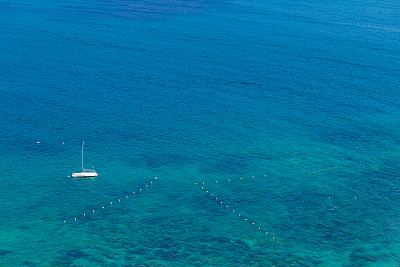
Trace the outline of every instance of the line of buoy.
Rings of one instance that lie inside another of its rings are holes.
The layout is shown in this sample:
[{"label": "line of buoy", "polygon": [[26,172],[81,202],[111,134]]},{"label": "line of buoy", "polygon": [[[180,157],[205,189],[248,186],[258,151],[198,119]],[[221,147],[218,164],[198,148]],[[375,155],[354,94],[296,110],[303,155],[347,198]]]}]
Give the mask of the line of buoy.
[{"label": "line of buoy", "polygon": [[[241,177],[238,178],[222,179],[215,180],[215,183],[218,184],[226,182],[232,182],[236,180],[244,180],[247,178]],[[195,183],[195,185],[201,185],[199,184],[203,185],[206,183],[204,182],[200,183]],[[252,179],[256,179],[256,177],[254,176],[249,177]],[[264,178],[268,176],[264,175]],[[204,185],[203,188],[201,189],[204,189]]]},{"label": "line of buoy", "polygon": [[[313,171],[306,173],[302,173],[296,175],[313,175],[315,174],[327,172],[339,169],[341,167],[337,166],[333,166],[335,167],[331,167],[323,169]],[[215,183],[228,182],[234,181],[236,179],[231,179],[219,179],[215,181]],[[372,160],[376,159],[385,158],[384,154],[380,156],[378,156],[371,158],[366,159],[368,160]],[[367,160],[365,159],[357,158],[355,157],[351,157],[351,159],[362,160]],[[393,154],[389,154],[386,156],[394,156],[397,154],[395,153],[391,153]],[[265,178],[271,177],[265,174],[262,176]],[[239,180],[243,180],[246,178],[241,177],[237,179]],[[257,178],[255,176],[251,176],[252,180],[253,179]],[[279,172],[274,175],[279,176],[280,176]],[[204,186],[204,181],[203,184]]]},{"label": "line of buoy", "polygon": [[[150,181],[150,184],[153,184],[153,181],[157,180],[159,178],[155,177],[154,179]],[[87,217],[85,218],[89,217],[85,215],[89,215],[87,213],[83,213],[83,217]],[[137,196],[136,195],[135,191],[132,192],[133,196]],[[109,206],[112,206],[113,204],[112,200],[109,204]],[[92,213],[94,216],[95,210],[95,209],[92,209]],[[75,216],[73,221],[77,221],[77,216],[76,218]],[[118,203],[121,203],[121,199],[118,199]],[[145,184],[147,190],[149,187],[147,183],[146,186]],[[104,208],[108,206],[102,206],[102,209],[106,209]],[[128,199],[128,195],[125,195],[126,199]],[[140,187],[139,192],[142,192],[142,190]],[[65,220],[62,222],[67,223],[67,220]]]},{"label": "line of buoy", "polygon": [[[238,216],[239,218],[244,219],[245,222],[250,222],[252,226],[255,226],[259,231],[265,232],[266,235],[268,235],[268,231],[263,230],[262,228],[258,226],[256,227],[256,223],[245,216],[244,216],[239,213]],[[214,194],[210,193],[210,190],[205,190],[204,187],[203,185],[201,188],[208,195],[214,199],[221,205],[224,203],[226,203],[226,201],[222,201],[221,202],[221,197],[214,197]],[[229,209],[229,205],[227,205],[225,206],[226,210],[231,210],[233,214],[234,212],[235,214],[235,209]],[[273,235],[272,239],[275,240],[275,238]],[[198,183],[195,183],[195,185],[198,185]],[[204,181],[202,184],[204,185]],[[279,243],[279,241],[276,242]],[[220,201],[218,201],[219,199]]]},{"label": "line of buoy", "polygon": [[[355,160],[360,162],[373,161],[385,158],[386,157],[394,156],[398,156],[398,153],[390,153],[386,155],[382,155],[369,158],[352,157],[348,157],[349,160]],[[341,168],[337,166],[334,167],[332,167],[314,171],[310,172],[306,173],[310,175],[335,170]],[[371,163],[375,165],[379,163],[377,162],[373,162]]]},{"label": "line of buoy", "polygon": [[330,167],[332,168],[328,168],[324,169],[311,172],[307,173],[309,174],[312,175],[310,174],[315,174],[329,171],[339,168],[337,167]]}]

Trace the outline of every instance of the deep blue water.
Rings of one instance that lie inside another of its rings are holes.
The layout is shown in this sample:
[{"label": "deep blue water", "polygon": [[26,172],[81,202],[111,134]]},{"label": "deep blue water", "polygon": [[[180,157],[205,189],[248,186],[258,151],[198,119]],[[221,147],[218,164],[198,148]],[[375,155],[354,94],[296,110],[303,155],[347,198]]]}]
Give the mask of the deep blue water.
[{"label": "deep blue water", "polygon": [[[0,266],[287,266],[400,266],[400,62],[400,4],[396,1],[241,1],[115,1],[111,0],[5,1],[0,2],[0,91],[0,166],[3,172],[0,182]],[[80,169],[81,141],[85,139],[85,167],[95,166],[101,176],[95,179],[72,179],[71,173]]]}]

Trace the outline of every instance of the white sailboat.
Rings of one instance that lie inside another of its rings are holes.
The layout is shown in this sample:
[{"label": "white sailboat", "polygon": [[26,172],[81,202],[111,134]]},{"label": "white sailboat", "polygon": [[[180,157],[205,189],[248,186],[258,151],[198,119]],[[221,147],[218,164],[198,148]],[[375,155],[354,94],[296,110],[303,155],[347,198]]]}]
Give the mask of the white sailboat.
[{"label": "white sailboat", "polygon": [[98,175],[98,173],[93,169],[84,169],[83,166],[83,156],[84,142],[83,140],[82,147],[82,172],[72,173],[72,177],[77,177],[81,178],[90,177],[97,177]]}]

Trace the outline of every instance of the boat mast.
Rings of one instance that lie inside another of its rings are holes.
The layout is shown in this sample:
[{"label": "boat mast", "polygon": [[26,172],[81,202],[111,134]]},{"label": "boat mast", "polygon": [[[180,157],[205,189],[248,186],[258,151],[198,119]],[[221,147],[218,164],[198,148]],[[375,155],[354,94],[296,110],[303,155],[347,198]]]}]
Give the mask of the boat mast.
[{"label": "boat mast", "polygon": [[83,139],[82,148],[82,172],[83,170],[83,151],[84,145],[84,141]]}]

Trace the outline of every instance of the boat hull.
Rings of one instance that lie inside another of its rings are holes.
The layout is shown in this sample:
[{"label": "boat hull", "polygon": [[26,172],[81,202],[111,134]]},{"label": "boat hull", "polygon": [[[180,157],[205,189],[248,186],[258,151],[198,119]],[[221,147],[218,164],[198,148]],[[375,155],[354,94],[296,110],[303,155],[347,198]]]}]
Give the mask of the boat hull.
[{"label": "boat hull", "polygon": [[89,177],[97,177],[98,175],[98,173],[94,172],[81,172],[79,173],[72,173],[72,177],[82,178]]}]

